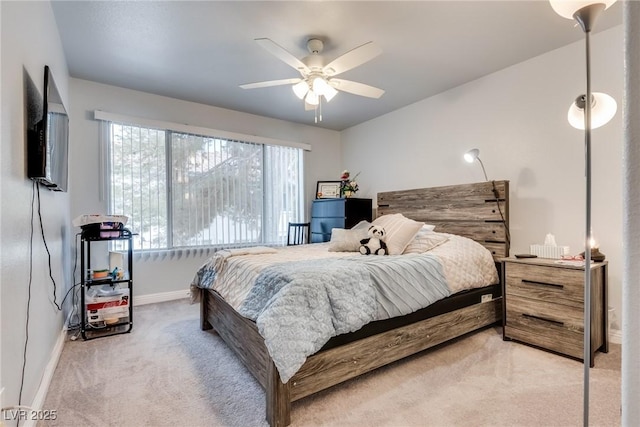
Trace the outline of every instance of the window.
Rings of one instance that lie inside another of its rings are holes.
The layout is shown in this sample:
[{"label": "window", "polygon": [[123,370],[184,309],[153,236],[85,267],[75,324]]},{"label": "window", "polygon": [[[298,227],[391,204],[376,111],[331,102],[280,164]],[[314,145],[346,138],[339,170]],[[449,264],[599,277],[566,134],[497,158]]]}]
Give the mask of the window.
[{"label": "window", "polygon": [[127,227],[137,234],[134,238],[134,250],[155,250],[200,247],[235,247],[262,244],[283,244],[289,222],[303,219],[303,181],[302,166],[303,152],[301,148],[198,135],[184,132],[111,122],[103,122],[106,128],[107,152],[107,192],[109,213],[129,216]]}]

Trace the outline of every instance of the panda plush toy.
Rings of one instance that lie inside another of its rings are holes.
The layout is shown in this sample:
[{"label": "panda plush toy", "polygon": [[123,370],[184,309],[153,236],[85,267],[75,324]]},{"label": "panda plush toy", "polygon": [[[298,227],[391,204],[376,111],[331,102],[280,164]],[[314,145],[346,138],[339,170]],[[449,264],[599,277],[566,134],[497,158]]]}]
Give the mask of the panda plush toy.
[{"label": "panda plush toy", "polygon": [[387,246],[384,240],[386,232],[385,232],[384,228],[376,225],[371,225],[368,230],[368,235],[369,237],[360,241],[361,245],[359,249],[360,253],[364,255],[368,255],[372,254],[377,255],[384,255],[388,254]]}]

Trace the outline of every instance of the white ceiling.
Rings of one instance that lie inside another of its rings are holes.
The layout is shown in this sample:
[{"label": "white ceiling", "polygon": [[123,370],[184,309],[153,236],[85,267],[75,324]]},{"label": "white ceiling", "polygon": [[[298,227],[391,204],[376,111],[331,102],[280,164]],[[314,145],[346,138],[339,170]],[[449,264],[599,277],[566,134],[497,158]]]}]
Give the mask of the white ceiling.
[{"label": "white ceiling", "polygon": [[[63,1],[53,0],[53,6],[71,76],[78,78],[314,126],[314,113],[306,110],[288,86],[246,90],[239,88],[242,83],[299,77],[296,71],[273,56],[255,42],[255,38],[269,38],[300,58],[307,56],[306,41],[311,35],[325,41],[324,55],[328,61],[365,42],[374,41],[384,53],[368,62],[339,76],[378,87],[387,91],[380,99],[370,99],[342,92],[323,108],[323,121],[316,125],[329,129],[342,130],[517,63],[585,38],[582,32],[574,23],[555,14],[547,1],[328,1]],[[594,33],[622,23],[622,9],[619,1],[600,17]]]}]

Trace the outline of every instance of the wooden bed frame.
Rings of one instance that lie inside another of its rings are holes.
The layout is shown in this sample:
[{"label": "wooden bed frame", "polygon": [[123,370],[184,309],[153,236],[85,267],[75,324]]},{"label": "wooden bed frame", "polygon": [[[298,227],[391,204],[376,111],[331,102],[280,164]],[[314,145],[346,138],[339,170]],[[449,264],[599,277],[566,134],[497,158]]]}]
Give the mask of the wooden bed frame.
[{"label": "wooden bed frame", "polygon": [[[266,418],[271,426],[287,426],[290,422],[291,402],[295,401],[372,370],[502,320],[502,307],[501,298],[455,310],[321,351],[308,357],[302,368],[284,385],[254,322],[241,316],[214,291],[201,290],[201,328],[205,330],[213,328],[243,362],[266,391]],[[509,255],[508,220],[508,181],[492,181],[480,183],[378,193],[378,215],[400,212],[409,218],[436,225],[436,231],[462,235],[478,241],[490,250],[497,261]]]}]

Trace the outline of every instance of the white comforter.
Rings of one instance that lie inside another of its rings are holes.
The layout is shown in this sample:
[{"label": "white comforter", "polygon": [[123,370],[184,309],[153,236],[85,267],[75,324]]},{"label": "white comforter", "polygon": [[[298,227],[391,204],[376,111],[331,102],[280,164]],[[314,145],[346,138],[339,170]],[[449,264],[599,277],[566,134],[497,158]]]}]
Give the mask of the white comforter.
[{"label": "white comforter", "polygon": [[[214,268],[216,272],[212,283],[200,283],[195,279],[191,286],[192,301],[196,301],[199,295],[199,287],[215,289],[234,309],[238,310],[246,298],[260,272],[266,267],[279,263],[325,258],[363,256],[352,252],[328,252],[329,242],[306,245],[290,246],[276,249],[264,247],[220,251],[213,255],[201,268]],[[481,287],[499,282],[493,258],[488,250],[473,240],[458,235],[446,234],[450,239],[428,252],[438,257],[443,267],[445,277],[452,294],[463,290]]]},{"label": "white comforter", "polygon": [[450,240],[426,253],[392,256],[366,256],[351,252],[328,252],[328,244],[302,245],[277,249],[262,247],[219,251],[201,267],[192,283],[192,297],[199,295],[198,287],[214,289],[237,311],[256,323],[283,382],[288,381],[302,365],[308,356],[316,352],[333,336],[357,330],[368,322],[411,313],[451,294],[467,289],[485,286],[499,281],[492,255],[478,243],[460,236],[448,235]]}]

